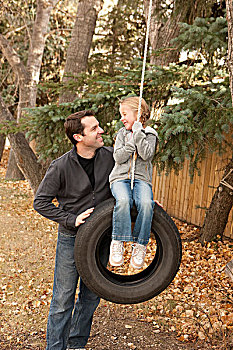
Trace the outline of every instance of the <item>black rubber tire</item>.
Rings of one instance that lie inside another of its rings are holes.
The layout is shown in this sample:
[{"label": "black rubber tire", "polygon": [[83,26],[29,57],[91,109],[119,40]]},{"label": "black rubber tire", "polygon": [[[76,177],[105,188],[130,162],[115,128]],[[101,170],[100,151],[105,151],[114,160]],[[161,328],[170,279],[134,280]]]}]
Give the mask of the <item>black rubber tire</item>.
[{"label": "black rubber tire", "polygon": [[[121,275],[113,273],[106,268],[109,252],[109,247],[111,239],[112,223],[112,215],[114,204],[114,199],[109,199],[96,207],[94,211],[85,223],[78,230],[74,251],[77,270],[87,287],[102,298],[115,303],[128,304],[132,304],[142,302],[150,299],[161,293],[173,280],[179,268],[182,254],[182,247],[178,229],[170,217],[161,207],[156,204],[152,222],[152,233],[155,237],[157,245],[156,253],[153,260],[149,266],[141,272],[131,275]],[[100,250],[105,253],[105,262],[100,260]],[[131,214],[133,222],[137,213],[134,207]]]}]

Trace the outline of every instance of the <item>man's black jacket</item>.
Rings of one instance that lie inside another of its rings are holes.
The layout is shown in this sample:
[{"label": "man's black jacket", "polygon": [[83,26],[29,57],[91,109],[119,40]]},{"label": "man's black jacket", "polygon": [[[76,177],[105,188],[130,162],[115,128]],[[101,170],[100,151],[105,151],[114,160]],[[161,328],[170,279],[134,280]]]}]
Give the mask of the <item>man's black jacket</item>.
[{"label": "man's black jacket", "polygon": [[[95,186],[93,190],[88,176],[80,164],[76,152],[76,147],[51,163],[36,193],[33,206],[35,210],[45,217],[59,223],[59,231],[62,232],[75,235],[77,231],[75,224],[76,217],[87,209],[93,207],[112,196],[109,185],[109,175],[114,165],[113,154],[113,149],[110,147],[102,147],[96,151],[94,166]],[[60,205],[57,207],[51,202],[55,197]]]}]

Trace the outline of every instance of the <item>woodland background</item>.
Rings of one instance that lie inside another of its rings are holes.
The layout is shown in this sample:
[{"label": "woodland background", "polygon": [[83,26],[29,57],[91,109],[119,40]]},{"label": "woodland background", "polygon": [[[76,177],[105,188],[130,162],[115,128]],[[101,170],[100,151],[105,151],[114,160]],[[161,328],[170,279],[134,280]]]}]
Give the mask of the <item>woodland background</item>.
[{"label": "woodland background", "polygon": [[[69,149],[70,145],[64,134],[63,123],[68,114],[81,109],[91,108],[96,111],[102,126],[105,130],[105,145],[112,144],[114,134],[120,126],[118,109],[119,99],[132,94],[139,94],[140,81],[149,1],[135,0],[119,0],[114,2],[101,0],[83,1],[30,1],[20,0],[8,2],[1,0],[0,45],[0,73],[1,77],[0,92],[0,115],[1,131],[0,154],[2,154],[6,134],[11,144],[11,153],[6,175],[7,179],[17,179],[25,177],[35,192],[50,161]],[[197,163],[210,153],[229,154],[224,171],[229,186],[216,185],[216,190],[206,214],[200,237],[201,243],[223,234],[233,202],[232,189],[233,182],[232,161],[232,53],[232,1],[197,0],[181,1],[172,0],[163,1],[153,0],[150,36],[150,45],[144,87],[144,97],[148,102],[153,111],[152,124],[158,126],[159,140],[158,151],[154,161],[159,171],[170,172],[173,168],[176,172],[183,168],[185,160],[189,159],[189,172],[191,182],[195,172],[200,171]]]},{"label": "woodland background", "polygon": [[[0,180],[1,251],[0,258],[3,274],[1,289],[2,320],[0,339],[2,349],[42,349],[45,345],[45,334],[47,314],[52,292],[52,274],[55,254],[56,226],[39,216],[32,209],[33,196],[51,160],[59,156],[71,147],[64,133],[63,124],[66,117],[74,111],[89,108],[94,109],[105,132],[105,144],[111,146],[115,132],[122,126],[119,120],[119,99],[132,94],[139,94],[149,0],[88,1],[0,0]],[[147,303],[126,307],[103,302],[98,310],[90,346],[96,349],[146,349],[155,347],[166,349],[232,349],[232,285],[224,274],[225,264],[232,259],[232,242],[222,236],[233,204],[232,124],[233,120],[232,98],[233,94],[233,1],[195,0],[153,0],[152,18],[147,63],[144,86],[144,97],[153,111],[152,125],[156,127],[159,134],[159,146],[154,162],[158,172],[168,173],[181,170],[188,159],[190,181],[201,172],[198,162],[214,152],[227,160],[223,170],[223,177],[227,176],[228,186],[217,183],[202,227],[198,228],[175,220],[182,237],[184,254],[180,271],[170,287],[159,296]],[[6,135],[10,143],[10,154],[4,148]]]}]

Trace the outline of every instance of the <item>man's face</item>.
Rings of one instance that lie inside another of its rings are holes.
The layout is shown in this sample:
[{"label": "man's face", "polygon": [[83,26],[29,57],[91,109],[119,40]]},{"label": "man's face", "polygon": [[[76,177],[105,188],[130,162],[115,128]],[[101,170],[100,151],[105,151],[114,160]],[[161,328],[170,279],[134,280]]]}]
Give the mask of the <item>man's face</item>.
[{"label": "man's face", "polygon": [[104,144],[102,136],[103,132],[104,133],[103,129],[99,126],[99,122],[97,120],[94,116],[88,116],[83,118],[82,118],[81,122],[84,127],[83,135],[79,135],[79,141],[83,142],[82,143],[82,146],[84,146],[88,148],[97,149],[103,146]]}]

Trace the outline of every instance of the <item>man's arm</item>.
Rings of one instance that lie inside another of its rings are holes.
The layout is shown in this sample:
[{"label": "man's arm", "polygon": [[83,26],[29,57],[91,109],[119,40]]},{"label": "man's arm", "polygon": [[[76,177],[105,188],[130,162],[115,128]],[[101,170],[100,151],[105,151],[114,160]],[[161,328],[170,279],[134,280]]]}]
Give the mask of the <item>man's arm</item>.
[{"label": "man's arm", "polygon": [[33,206],[36,211],[43,216],[58,223],[63,225],[63,226],[71,228],[75,228],[76,226],[75,224],[77,216],[64,210],[61,208],[55,206],[52,202],[57,195],[61,186],[61,181],[60,172],[55,162],[52,162],[46,173],[46,174],[39,187],[35,196]]}]

